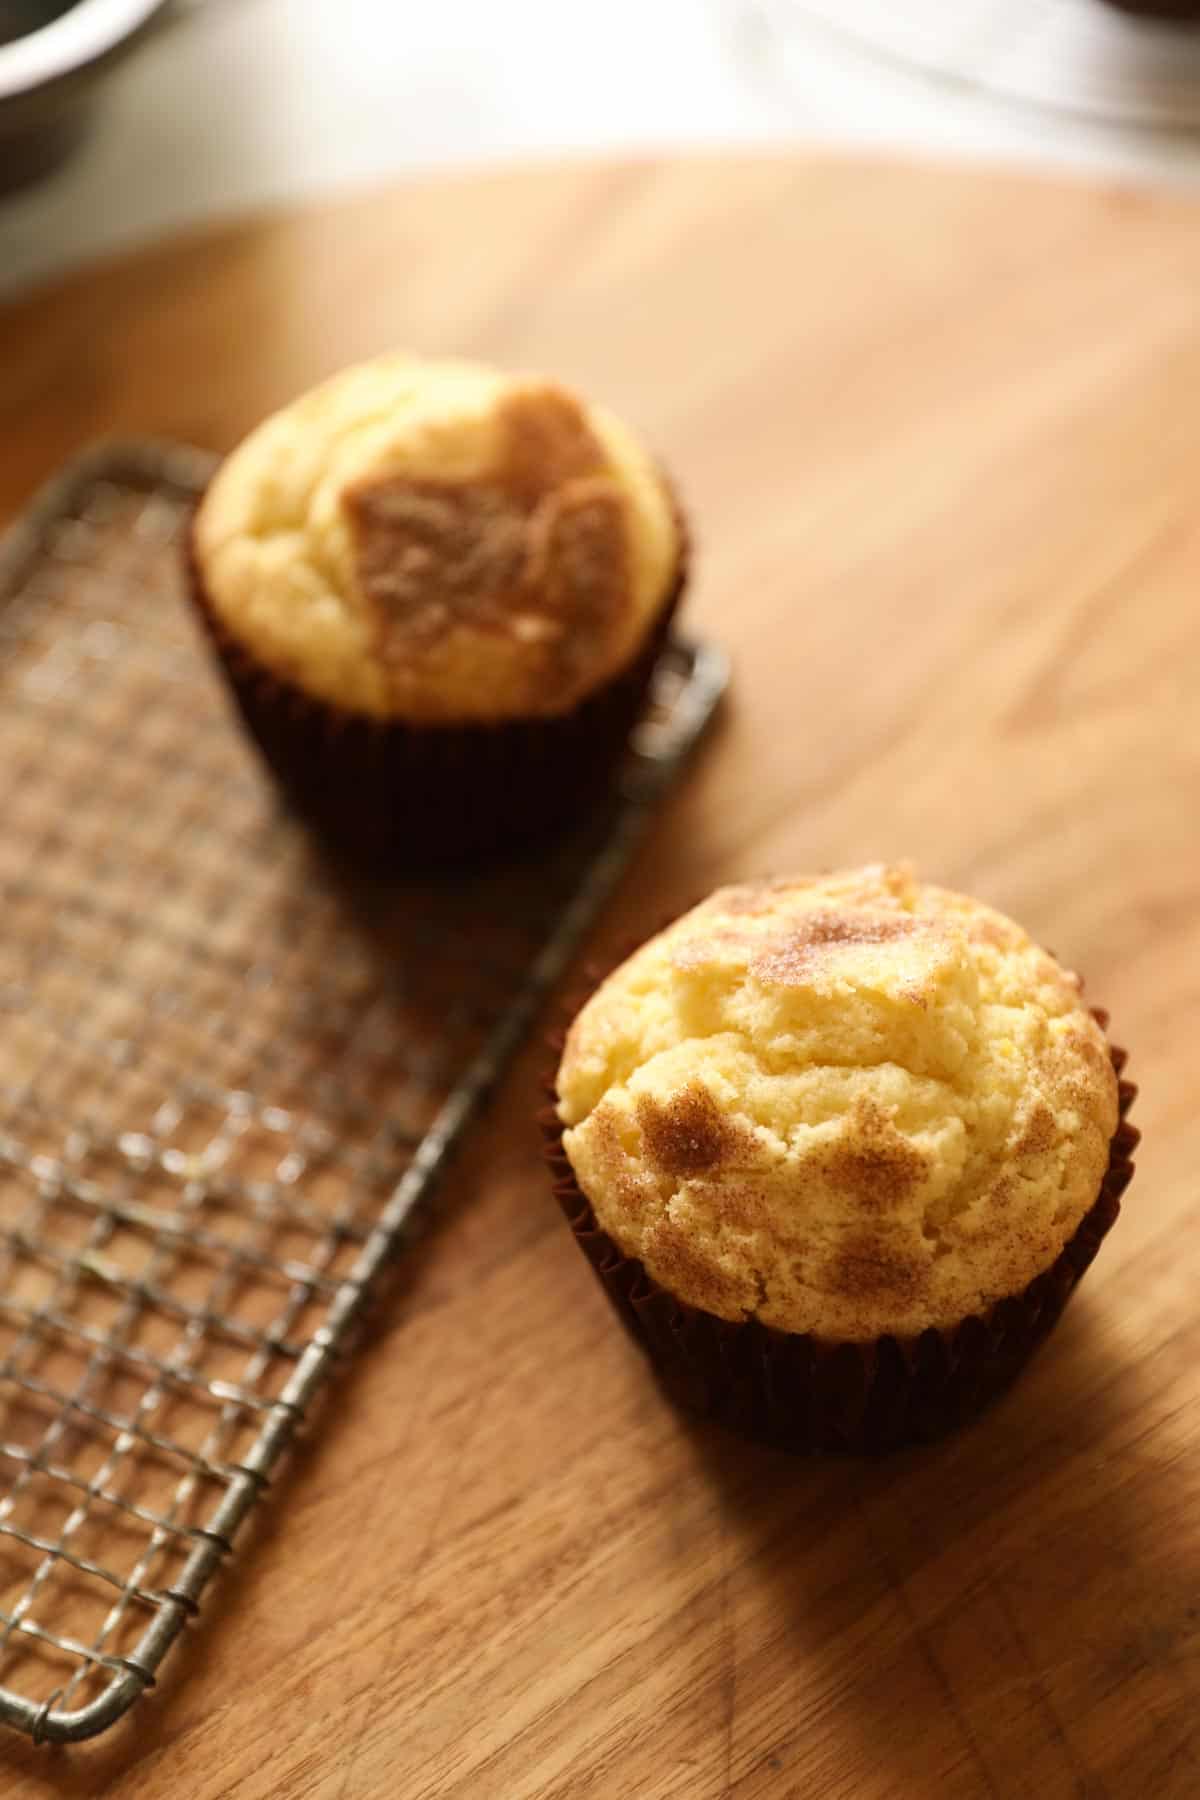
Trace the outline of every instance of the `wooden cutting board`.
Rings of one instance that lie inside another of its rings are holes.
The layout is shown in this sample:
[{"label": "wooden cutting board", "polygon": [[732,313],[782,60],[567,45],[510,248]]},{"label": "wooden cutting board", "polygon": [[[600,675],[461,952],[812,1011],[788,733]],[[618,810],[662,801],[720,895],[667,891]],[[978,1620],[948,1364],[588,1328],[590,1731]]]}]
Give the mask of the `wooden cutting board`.
[{"label": "wooden cutting board", "polygon": [[1086,975],[1131,1053],[1145,1143],[1124,1215],[1056,1338],[1018,1389],[970,1432],[884,1464],[798,1463],[730,1441],[671,1413],[619,1331],[548,1198],[530,1119],[543,1050],[529,1047],[453,1173],[439,1220],[375,1336],[155,1693],[105,1740],[65,1753],[0,1740],[5,1800],[104,1794],[115,1800],[667,1800],[1182,1797],[1200,1794],[1200,1233],[1196,1014],[1200,1001],[1200,212],[1177,200],[974,173],[812,162],[712,160],[448,180],[197,237],[83,274],[0,314],[0,511],[12,511],[70,449],[100,433],[153,431],[224,448],[268,408],[346,361],[397,343],[543,367],[606,397],[660,445],[690,502],[700,540],[693,617],[733,651],[736,689],[725,720],[604,924],[611,947],[721,878],[894,856],[1008,909]]}]

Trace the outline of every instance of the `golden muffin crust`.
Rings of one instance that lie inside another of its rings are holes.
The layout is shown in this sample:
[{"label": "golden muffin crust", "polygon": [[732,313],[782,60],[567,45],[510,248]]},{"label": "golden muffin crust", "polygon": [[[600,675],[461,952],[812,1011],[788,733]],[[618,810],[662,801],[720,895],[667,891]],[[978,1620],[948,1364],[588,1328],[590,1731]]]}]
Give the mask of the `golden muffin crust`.
[{"label": "golden muffin crust", "polygon": [[753,1316],[773,1327],[847,1342],[947,1328],[1024,1287],[1053,1262],[1097,1197],[1117,1122],[1117,1085],[1104,1034],[1080,1001],[1080,984],[1009,919],[971,898],[917,881],[908,868],[871,867],[812,879],[724,888],[639,949],[595,992],[572,1024],[557,1079],[566,1154],[602,1228],[676,1298],[731,1321]]},{"label": "golden muffin crust", "polygon": [[648,454],[617,419],[551,383],[466,363],[393,355],[346,370],[265,421],[222,463],[197,513],[193,547],[208,601],[228,631],[262,665],[320,699],[353,712],[423,723],[482,721],[563,713],[632,661],[673,590],[682,552],[671,494]]}]

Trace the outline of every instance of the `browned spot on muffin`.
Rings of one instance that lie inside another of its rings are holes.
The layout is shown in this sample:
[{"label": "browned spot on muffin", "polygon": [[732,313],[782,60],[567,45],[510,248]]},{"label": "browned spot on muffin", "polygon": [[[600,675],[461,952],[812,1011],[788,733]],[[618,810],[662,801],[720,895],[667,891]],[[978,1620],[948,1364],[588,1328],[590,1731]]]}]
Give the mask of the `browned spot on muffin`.
[{"label": "browned spot on muffin", "polygon": [[935,1255],[941,1255],[961,1246],[964,1237],[968,1237],[975,1250],[1011,1233],[1011,1206],[1018,1193],[1015,1178],[1005,1174],[967,1207],[957,1204],[955,1193],[945,1195],[927,1211],[923,1229],[925,1237],[935,1243]]},{"label": "browned spot on muffin", "polygon": [[1111,1070],[1111,1056],[1106,1046],[1099,1043],[1086,1031],[1069,1029],[1062,1035],[1062,1045],[1071,1051],[1098,1074],[1102,1076]]},{"label": "browned spot on muffin", "polygon": [[1030,1109],[1019,1137],[1014,1146],[1014,1154],[1018,1156],[1042,1155],[1053,1149],[1057,1139],[1057,1128],[1054,1114],[1044,1100],[1039,1098]]},{"label": "browned spot on muffin", "polygon": [[562,660],[583,670],[632,602],[629,556],[621,501],[611,486],[600,480],[582,481],[552,497],[531,523],[531,557],[526,587],[537,596],[537,617],[560,638]]},{"label": "browned spot on muffin", "polygon": [[822,1166],[829,1182],[869,1209],[886,1210],[901,1204],[927,1179],[931,1160],[896,1128],[885,1112],[870,1101],[859,1101],[850,1117],[847,1131],[822,1155]]},{"label": "browned spot on muffin", "polygon": [[651,1166],[662,1173],[683,1178],[711,1171],[730,1161],[746,1137],[722,1115],[708,1090],[693,1082],[661,1106],[648,1096],[640,1096],[636,1103],[636,1116],[643,1133],[646,1154]]},{"label": "browned spot on muffin", "polygon": [[920,1300],[928,1284],[927,1263],[920,1257],[903,1251],[882,1239],[865,1237],[848,1240],[832,1260],[828,1274],[828,1284],[831,1292],[874,1302],[884,1300],[891,1304],[909,1306]]},{"label": "browned spot on muffin", "polygon": [[359,587],[367,603],[377,652],[384,662],[400,667],[463,625],[525,642],[537,680],[568,685],[589,668],[634,602],[624,504],[605,472],[604,454],[575,399],[551,387],[511,395],[498,406],[500,456],[484,477],[457,482],[384,477],[346,488],[341,498],[350,523]]},{"label": "browned spot on muffin", "polygon": [[604,473],[604,455],[577,398],[551,385],[525,388],[506,396],[496,408],[502,444],[501,457],[504,485],[518,505],[530,512],[551,492],[586,477]]},{"label": "browned spot on muffin", "polygon": [[622,1116],[607,1098],[596,1106],[589,1120],[593,1156],[605,1190],[617,1199],[628,1219],[635,1222],[644,1218],[656,1198],[650,1182],[634,1173],[621,1131]]},{"label": "browned spot on muffin", "polygon": [[748,1233],[772,1225],[769,1203],[761,1190],[744,1183],[718,1180],[710,1184],[701,1183],[697,1192],[698,1200],[712,1209],[713,1215],[720,1225],[739,1232]]},{"label": "browned spot on muffin", "polygon": [[751,973],[761,981],[787,986],[805,984],[829,951],[850,947],[874,946],[906,939],[934,939],[945,934],[935,922],[901,913],[815,911],[791,923],[767,939],[751,962]]},{"label": "browned spot on muffin", "polygon": [[604,1098],[597,1103],[590,1116],[589,1129],[592,1137],[594,1154],[600,1166],[607,1175],[614,1175],[626,1160],[626,1153],[620,1134],[618,1114],[610,1099]]},{"label": "browned spot on muffin", "polygon": [[645,1253],[653,1260],[655,1277],[671,1294],[686,1295],[689,1304],[722,1316],[736,1316],[751,1309],[757,1299],[757,1283],[748,1259],[740,1279],[697,1252],[688,1230],[665,1218],[649,1233]]},{"label": "browned spot on muffin", "polygon": [[[1059,1106],[1070,1106],[1105,1129],[1110,1129],[1109,1116],[1116,1100],[1116,1078],[1111,1065],[1111,1059],[1081,1031],[1059,1046],[1045,1052],[1039,1060],[1040,1083]],[[1085,1073],[1081,1070],[1079,1057],[1083,1060]]]},{"label": "browned spot on muffin", "polygon": [[511,630],[514,598],[520,588],[527,551],[527,521],[499,488],[392,479],[362,485],[344,494],[355,535],[359,583],[373,611],[379,652],[385,660],[402,657],[409,648],[433,643],[465,620],[482,629]]},{"label": "browned spot on muffin", "polygon": [[986,1219],[994,1214],[1000,1216],[1010,1207],[1016,1193],[1016,1185],[1012,1175],[1003,1175],[991,1185],[975,1208],[979,1218]]},{"label": "browned spot on muffin", "polygon": [[997,920],[986,917],[976,917],[971,919],[968,932],[970,940],[977,943],[984,943],[999,949],[1004,949],[1018,941],[1019,935],[1015,930],[1005,927]]}]

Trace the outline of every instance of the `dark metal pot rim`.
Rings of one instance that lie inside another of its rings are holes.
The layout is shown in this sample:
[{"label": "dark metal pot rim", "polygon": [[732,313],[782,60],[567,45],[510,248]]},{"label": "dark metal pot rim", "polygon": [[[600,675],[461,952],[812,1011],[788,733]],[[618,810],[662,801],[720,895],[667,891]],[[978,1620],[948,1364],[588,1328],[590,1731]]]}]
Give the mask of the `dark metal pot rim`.
[{"label": "dark metal pot rim", "polygon": [[0,102],[26,95],[81,70],[109,54],[140,29],[163,5],[165,0],[76,0],[76,4],[58,18],[0,47]]}]

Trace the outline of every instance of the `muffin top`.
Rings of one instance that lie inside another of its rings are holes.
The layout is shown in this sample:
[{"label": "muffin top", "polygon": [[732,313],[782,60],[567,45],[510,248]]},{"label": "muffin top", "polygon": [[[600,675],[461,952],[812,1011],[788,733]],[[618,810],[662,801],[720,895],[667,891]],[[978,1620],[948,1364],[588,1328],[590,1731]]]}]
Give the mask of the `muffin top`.
[{"label": "muffin top", "polygon": [[681,533],[670,491],[649,454],[617,419],[547,380],[504,374],[476,364],[392,355],[344,371],[266,420],[221,464],[197,512],[192,546],[208,603],[228,631],[257,662],[321,700],[354,712],[421,723],[487,721],[562,713],[631,662],[673,590],[681,559]]},{"label": "muffin top", "polygon": [[676,1298],[731,1321],[753,1316],[779,1329],[851,1342],[948,1327],[1025,1286],[1052,1263],[1098,1195],[1118,1117],[1116,1080],[1104,1034],[1080,1001],[1080,984],[1009,919],[969,897],[918,882],[908,868],[872,867],[810,879],[723,888],[638,950],[591,997],[571,1026],[557,1080],[566,1154],[602,1228]]}]

